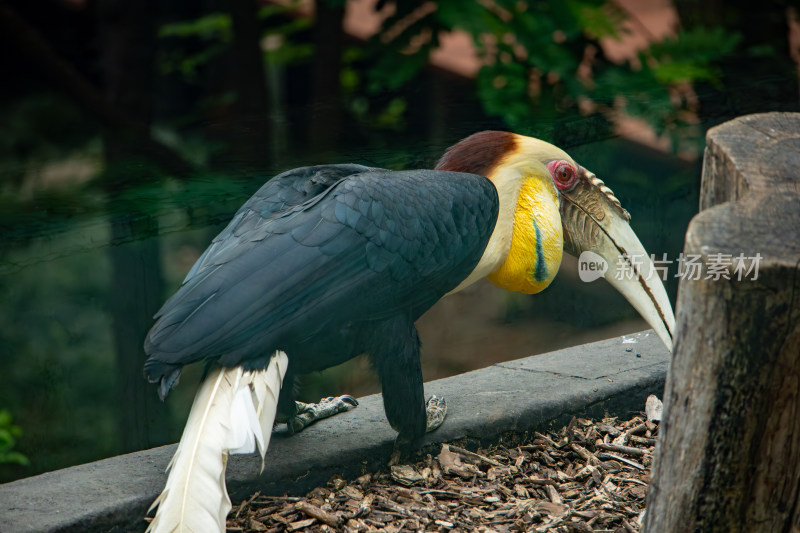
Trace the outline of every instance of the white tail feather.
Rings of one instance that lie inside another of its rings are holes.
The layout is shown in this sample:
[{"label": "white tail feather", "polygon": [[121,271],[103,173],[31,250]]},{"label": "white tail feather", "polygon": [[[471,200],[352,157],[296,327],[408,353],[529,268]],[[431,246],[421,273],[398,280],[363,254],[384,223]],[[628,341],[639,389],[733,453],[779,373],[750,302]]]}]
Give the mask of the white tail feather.
[{"label": "white tail feather", "polygon": [[151,506],[159,509],[146,531],[156,533],[170,532],[204,533],[225,530],[226,518],[231,506],[225,483],[225,472],[228,455],[232,453],[250,453],[258,449],[262,458],[262,471],[277,408],[278,397],[289,360],[284,352],[278,351],[273,355],[267,368],[259,371],[244,371],[241,367],[216,369],[207,376],[196,395],[179,445],[168,467],[169,474],[164,490]]}]

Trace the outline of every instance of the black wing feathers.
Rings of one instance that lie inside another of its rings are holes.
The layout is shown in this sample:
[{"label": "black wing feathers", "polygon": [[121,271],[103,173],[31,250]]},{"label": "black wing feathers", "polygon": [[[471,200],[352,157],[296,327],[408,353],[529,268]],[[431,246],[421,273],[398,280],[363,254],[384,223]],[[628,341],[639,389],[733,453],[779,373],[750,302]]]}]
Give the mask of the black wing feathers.
[{"label": "black wing feathers", "polygon": [[266,221],[276,215],[318,196],[339,181],[348,176],[373,170],[369,167],[352,164],[302,167],[285,172],[274,177],[265,183],[235,214],[228,226],[214,239],[209,247],[196,262],[186,277],[185,282],[206,266],[227,262],[234,256],[246,251],[248,247],[242,246],[244,240],[256,241],[266,236],[268,232],[258,231]]},{"label": "black wing feathers", "polygon": [[[291,206],[291,200],[256,198],[268,189],[269,183],[251,198],[198,262],[178,292],[159,310],[159,319],[147,339],[145,349],[151,356],[145,371],[156,380],[165,366],[181,365],[204,358],[215,358],[226,367],[263,358],[276,349],[285,349],[330,328],[378,320],[406,311],[415,319],[459,283],[474,269],[494,228],[498,207],[497,193],[488,179],[474,175],[425,170],[394,172],[355,166],[334,167],[351,173],[325,186],[299,184],[301,193],[293,197],[309,199]],[[255,212],[259,220],[242,231],[236,231]]]}]

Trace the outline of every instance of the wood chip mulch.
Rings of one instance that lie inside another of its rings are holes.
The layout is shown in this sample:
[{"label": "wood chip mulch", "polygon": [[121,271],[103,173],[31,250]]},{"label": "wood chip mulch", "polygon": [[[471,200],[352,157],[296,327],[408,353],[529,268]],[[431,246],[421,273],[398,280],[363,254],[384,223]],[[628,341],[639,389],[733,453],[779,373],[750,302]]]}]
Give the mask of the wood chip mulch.
[{"label": "wood chip mulch", "polygon": [[647,413],[625,421],[609,418],[597,421],[576,418],[558,431],[535,434],[525,442],[512,447],[496,445],[473,452],[452,444],[444,444],[436,457],[430,455],[416,463],[392,466],[388,471],[364,475],[349,482],[338,477],[300,497],[255,495],[232,510],[227,523],[229,532],[287,532],[446,531],[511,532],[522,531],[571,533],[596,532],[631,533],[640,531],[658,424],[651,408],[658,400],[653,395],[648,400]]}]

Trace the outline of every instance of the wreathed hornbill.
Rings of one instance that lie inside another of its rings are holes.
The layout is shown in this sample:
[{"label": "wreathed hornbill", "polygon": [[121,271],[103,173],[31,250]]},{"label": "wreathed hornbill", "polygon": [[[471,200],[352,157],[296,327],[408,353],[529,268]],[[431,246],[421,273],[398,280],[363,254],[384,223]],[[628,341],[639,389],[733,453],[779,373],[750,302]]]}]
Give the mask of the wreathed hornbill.
[{"label": "wreathed hornbill", "polygon": [[308,405],[293,401],[294,376],[323,369],[365,353],[371,358],[381,383],[386,416],[398,435],[395,449],[412,448],[443,419],[445,404],[435,397],[425,405],[420,360],[420,342],[413,322],[441,298],[486,277],[502,288],[534,294],[549,286],[559,269],[563,249],[576,255],[590,249],[612,263],[638,256],[630,265],[637,275],[607,278],[650,324],[670,349],[674,318],[667,295],[642,246],[629,225],[629,216],[605,184],[559,148],[542,141],[506,132],[486,131],[470,136],[447,150],[433,170],[391,171],[352,164],[309,167],[288,171],[270,180],[244,204],[191,269],[179,290],[164,304],[146,340],[145,376],[157,385],[162,400],[176,383],[183,365],[206,360],[209,369],[194,402],[163,493],[153,504],[159,507],[150,529],[154,531],[223,531],[230,504],[223,480],[228,453],[265,451],[276,416],[295,430],[355,404],[349,396]]}]

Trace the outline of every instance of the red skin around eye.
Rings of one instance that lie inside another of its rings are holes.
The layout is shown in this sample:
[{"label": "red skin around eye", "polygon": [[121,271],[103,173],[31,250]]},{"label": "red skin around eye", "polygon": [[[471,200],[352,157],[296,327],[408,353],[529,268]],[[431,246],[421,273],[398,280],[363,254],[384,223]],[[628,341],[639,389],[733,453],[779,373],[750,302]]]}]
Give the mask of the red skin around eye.
[{"label": "red skin around eye", "polygon": [[575,167],[570,163],[564,160],[555,160],[550,162],[546,165],[552,176],[554,183],[558,189],[563,190],[571,188],[574,184],[577,177],[577,173]]}]

